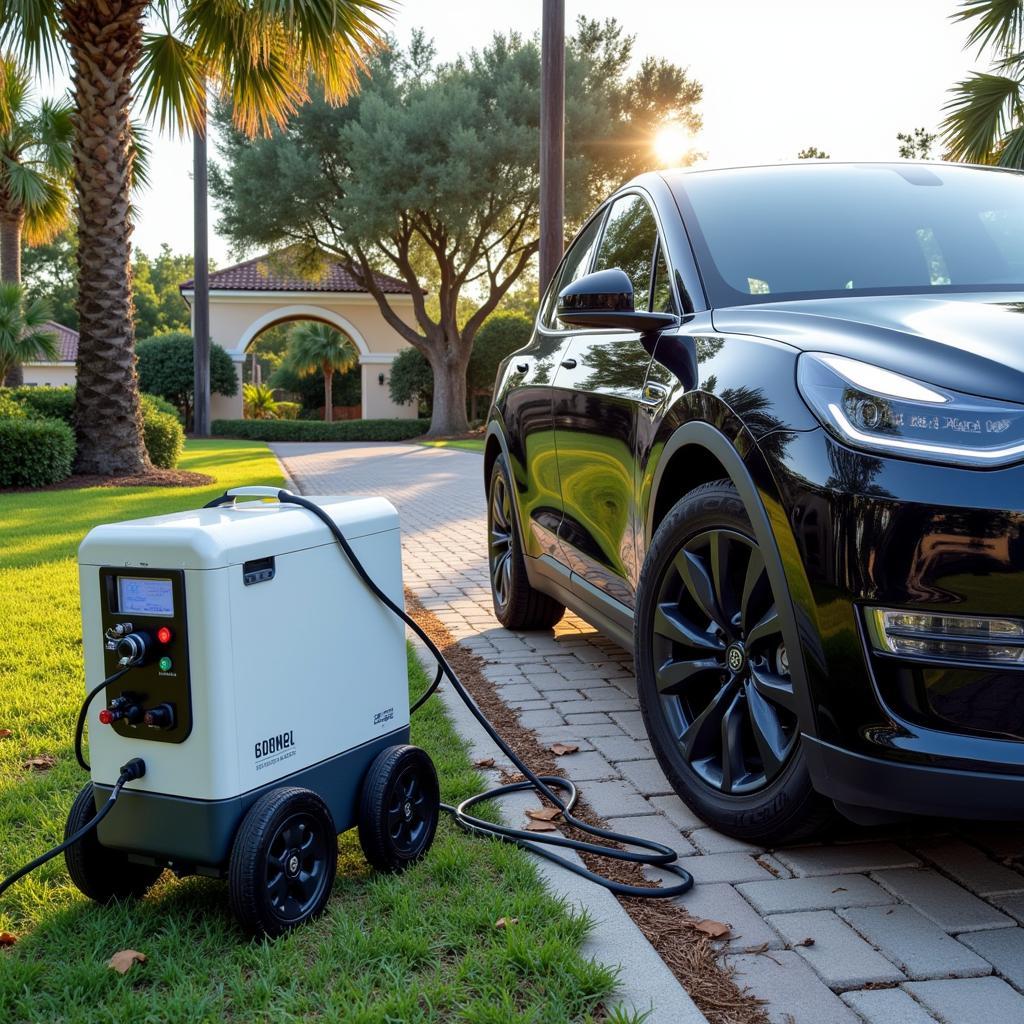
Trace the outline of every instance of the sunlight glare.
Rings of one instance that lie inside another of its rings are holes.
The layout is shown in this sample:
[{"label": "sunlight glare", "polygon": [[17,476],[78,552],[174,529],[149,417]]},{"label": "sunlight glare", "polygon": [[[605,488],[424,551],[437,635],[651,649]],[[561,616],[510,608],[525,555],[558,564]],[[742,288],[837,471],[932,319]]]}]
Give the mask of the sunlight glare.
[{"label": "sunlight glare", "polygon": [[654,153],[660,164],[667,167],[680,165],[690,147],[690,142],[688,134],[683,128],[676,124],[668,124],[659,130],[654,139],[653,144]]}]

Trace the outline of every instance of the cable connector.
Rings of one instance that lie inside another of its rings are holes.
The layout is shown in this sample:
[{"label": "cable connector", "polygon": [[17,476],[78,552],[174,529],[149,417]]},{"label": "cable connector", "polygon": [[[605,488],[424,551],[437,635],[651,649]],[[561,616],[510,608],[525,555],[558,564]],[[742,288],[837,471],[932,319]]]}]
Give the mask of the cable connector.
[{"label": "cable connector", "polygon": [[120,781],[125,783],[139,779],[145,776],[146,772],[146,766],[143,759],[137,757],[130,760],[120,768]]}]

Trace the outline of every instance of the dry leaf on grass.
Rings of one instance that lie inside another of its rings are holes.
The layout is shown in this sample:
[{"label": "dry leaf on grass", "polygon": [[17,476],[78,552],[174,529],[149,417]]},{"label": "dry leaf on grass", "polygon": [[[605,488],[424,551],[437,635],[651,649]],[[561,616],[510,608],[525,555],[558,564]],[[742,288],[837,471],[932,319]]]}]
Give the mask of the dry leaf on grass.
[{"label": "dry leaf on grass", "polygon": [[501,917],[495,923],[494,927],[497,929],[504,929],[509,926],[518,924],[519,920],[518,917],[509,917],[511,918]]},{"label": "dry leaf on grass", "polygon": [[11,933],[4,931],[0,932],[0,948],[7,948],[15,945],[18,940],[16,936]]},{"label": "dry leaf on grass", "polygon": [[50,770],[56,763],[56,757],[49,755],[40,755],[31,758],[23,764],[23,770],[30,771],[42,772]]},{"label": "dry leaf on grass", "polygon": [[137,963],[142,964],[146,963],[148,958],[145,954],[134,950],[127,949],[118,952],[113,955],[108,962],[107,966],[121,974],[125,974]]},{"label": "dry leaf on grass", "polygon": [[557,819],[562,813],[560,809],[543,807],[539,809],[527,809],[526,816],[536,821],[542,821],[551,822]]},{"label": "dry leaf on grass", "polygon": [[704,919],[695,923],[693,927],[697,930],[707,935],[712,938],[721,938],[728,935],[731,930],[731,926],[725,923],[709,919]]},{"label": "dry leaf on grass", "polygon": [[549,747],[550,751],[557,756],[562,756],[574,753],[579,750],[579,746],[575,744],[556,742]]},{"label": "dry leaf on grass", "polygon": [[0,740],[7,739],[13,736],[12,730],[5,728],[0,728]]},{"label": "dry leaf on grass", "polygon": [[474,765],[479,768],[492,768],[495,764],[495,759],[492,757],[477,760]]},{"label": "dry leaf on grass", "polygon": [[556,827],[551,821],[537,820],[531,820],[526,827],[526,831],[539,832],[551,832],[558,831]]}]

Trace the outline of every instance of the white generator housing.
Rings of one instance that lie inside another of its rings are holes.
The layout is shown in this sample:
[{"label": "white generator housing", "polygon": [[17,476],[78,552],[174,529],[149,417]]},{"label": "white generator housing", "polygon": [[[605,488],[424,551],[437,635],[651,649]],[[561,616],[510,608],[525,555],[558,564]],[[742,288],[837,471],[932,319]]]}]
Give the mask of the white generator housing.
[{"label": "white generator housing", "polygon": [[[78,550],[87,691],[118,669],[120,641],[130,634],[151,641],[143,661],[94,698],[88,717],[92,776],[97,806],[104,802],[128,759],[144,758],[146,775],[126,789],[97,832],[102,845],[184,871],[222,874],[239,821],[260,795],[284,783],[312,789],[328,804],[339,833],[356,824],[359,788],[368,767],[385,747],[409,742],[409,707],[404,624],[368,592],[323,522],[300,506],[263,500],[98,526],[89,533]],[[342,530],[369,574],[395,603],[404,604],[397,511],[384,498],[312,497]]]}]

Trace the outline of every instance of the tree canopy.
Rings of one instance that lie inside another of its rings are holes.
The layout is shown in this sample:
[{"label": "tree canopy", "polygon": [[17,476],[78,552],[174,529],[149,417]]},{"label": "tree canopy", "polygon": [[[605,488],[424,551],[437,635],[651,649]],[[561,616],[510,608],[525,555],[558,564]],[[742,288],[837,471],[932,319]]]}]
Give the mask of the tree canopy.
[{"label": "tree canopy", "polygon": [[[435,373],[433,434],[465,430],[466,369],[476,332],[531,262],[538,245],[539,64],[538,41],[513,34],[494,36],[488,45],[449,63],[439,63],[427,38],[416,33],[407,49],[390,48],[374,56],[360,90],[342,107],[331,107],[318,92],[267,139],[250,139],[232,127],[227,107],[218,113],[226,135],[226,163],[211,176],[223,213],[220,227],[241,247],[297,248],[312,273],[324,257],[342,258],[374,299],[391,327],[426,357]],[[653,165],[651,146],[660,126],[668,121],[696,130],[701,87],[680,66],[649,57],[630,70],[634,41],[616,21],[581,18],[566,48],[566,216],[573,226],[615,186]],[[413,295],[413,324],[400,316],[372,275],[382,269],[408,283]]]}]

